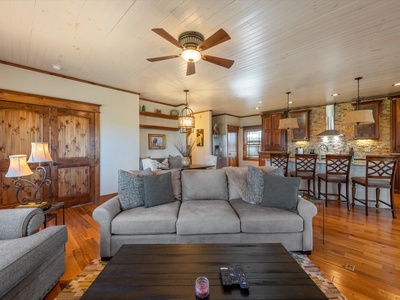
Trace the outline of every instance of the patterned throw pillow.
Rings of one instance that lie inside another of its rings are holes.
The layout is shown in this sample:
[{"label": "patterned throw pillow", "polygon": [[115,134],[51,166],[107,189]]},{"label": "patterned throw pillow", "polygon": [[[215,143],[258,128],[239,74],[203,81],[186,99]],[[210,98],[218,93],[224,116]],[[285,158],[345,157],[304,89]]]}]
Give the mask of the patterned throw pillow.
[{"label": "patterned throw pillow", "polygon": [[260,168],[252,166],[248,166],[247,177],[247,195],[244,201],[255,204],[259,204],[262,202],[264,190],[264,179],[263,174],[267,173],[271,175],[279,176],[283,176],[283,171],[281,168],[273,167],[264,167]]},{"label": "patterned throw pillow", "polygon": [[174,156],[169,155],[168,160],[170,169],[178,169],[182,168],[182,157],[178,155],[174,157]]},{"label": "patterned throw pillow", "polygon": [[118,170],[118,195],[122,211],[125,210],[145,205],[143,176],[147,176],[153,174],[150,168],[140,172],[140,175],[133,174],[130,172],[122,170]]}]

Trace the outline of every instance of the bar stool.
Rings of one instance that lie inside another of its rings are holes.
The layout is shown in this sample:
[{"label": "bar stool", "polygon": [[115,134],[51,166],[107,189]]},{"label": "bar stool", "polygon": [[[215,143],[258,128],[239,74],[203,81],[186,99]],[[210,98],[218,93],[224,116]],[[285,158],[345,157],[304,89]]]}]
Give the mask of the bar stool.
[{"label": "bar stool", "polygon": [[[357,201],[365,205],[365,214],[368,215],[368,201],[375,201],[375,207],[379,209],[379,203],[388,204],[380,200],[380,189],[384,188],[389,189],[390,197],[390,206],[393,218],[396,218],[396,214],[394,202],[394,178],[396,173],[397,163],[397,158],[394,156],[366,156],[366,172],[365,177],[352,177],[352,207],[354,207],[354,201]],[[365,188],[365,200],[361,200],[355,197],[357,183]],[[376,200],[368,200],[368,188],[375,188]]]},{"label": "bar stool", "polygon": [[[349,178],[351,162],[352,155],[336,155],[326,154],[326,169],[325,173],[321,173],[317,174],[318,182],[318,198],[320,198],[321,194],[326,198],[325,205],[327,206],[328,199],[328,195],[338,196],[338,201],[340,202],[342,196],[346,199],[348,211],[350,209],[349,184]],[[338,186],[338,193],[328,193],[328,183],[336,183]],[[325,193],[321,193],[321,180],[325,182]],[[341,192],[341,184],[345,184],[346,192],[344,196]]]},{"label": "bar stool", "polygon": [[304,180],[307,180],[307,184],[308,188],[307,190],[298,190],[301,191],[307,191],[309,195],[311,191],[310,188],[310,184],[312,180],[313,185],[313,189],[312,193],[315,197],[315,181],[316,163],[318,155],[316,154],[295,154],[295,171],[292,171],[289,173],[291,177],[299,177]]},{"label": "bar stool", "polygon": [[284,175],[286,177],[288,173],[288,169],[289,155],[288,153],[280,152],[274,152],[270,153],[270,162],[271,166],[275,166],[279,167],[283,169]]}]

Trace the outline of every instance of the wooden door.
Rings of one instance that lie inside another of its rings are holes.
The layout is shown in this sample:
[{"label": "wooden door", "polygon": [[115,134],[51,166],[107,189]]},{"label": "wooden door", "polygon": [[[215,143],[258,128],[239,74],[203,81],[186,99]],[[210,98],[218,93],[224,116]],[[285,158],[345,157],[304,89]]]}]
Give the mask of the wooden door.
[{"label": "wooden door", "polygon": [[[18,154],[25,154],[29,157],[32,142],[48,142],[50,151],[54,164],[45,167],[47,172],[47,177],[52,180],[51,187],[43,186],[44,201],[53,202],[65,202],[66,207],[92,202],[96,202],[99,198],[99,106],[96,105],[41,96],[30,95],[22,93],[0,90],[0,186],[2,190],[0,194],[0,208],[13,207],[19,204],[16,199],[13,183],[15,179],[5,177],[9,164],[9,155]],[[34,174],[22,178],[39,184],[42,174],[35,171],[37,164],[28,164]]]},{"label": "wooden door", "polygon": [[228,142],[227,140],[228,148],[228,166],[236,167],[239,165],[238,162],[238,139],[239,127],[237,126],[228,125]]}]

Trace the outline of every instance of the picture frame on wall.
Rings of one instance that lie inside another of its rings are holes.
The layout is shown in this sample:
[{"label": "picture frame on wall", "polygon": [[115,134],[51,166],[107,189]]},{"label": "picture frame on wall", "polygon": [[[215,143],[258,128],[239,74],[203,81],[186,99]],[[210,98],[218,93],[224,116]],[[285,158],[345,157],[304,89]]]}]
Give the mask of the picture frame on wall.
[{"label": "picture frame on wall", "polygon": [[164,134],[148,134],[148,147],[150,150],[155,149],[165,149],[166,147],[166,135]]},{"label": "picture frame on wall", "polygon": [[196,145],[199,147],[203,147],[204,145],[204,129],[197,129],[196,132],[196,140],[197,138]]}]

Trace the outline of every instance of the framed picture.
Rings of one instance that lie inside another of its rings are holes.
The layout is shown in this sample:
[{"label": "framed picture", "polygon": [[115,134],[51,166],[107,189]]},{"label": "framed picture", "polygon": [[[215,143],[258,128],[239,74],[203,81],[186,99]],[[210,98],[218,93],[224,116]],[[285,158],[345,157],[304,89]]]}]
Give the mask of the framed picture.
[{"label": "framed picture", "polygon": [[204,129],[197,129],[196,134],[196,136],[197,140],[196,145],[201,147],[204,146]]},{"label": "framed picture", "polygon": [[151,149],[165,149],[166,147],[166,135],[164,134],[148,134],[148,148]]}]

